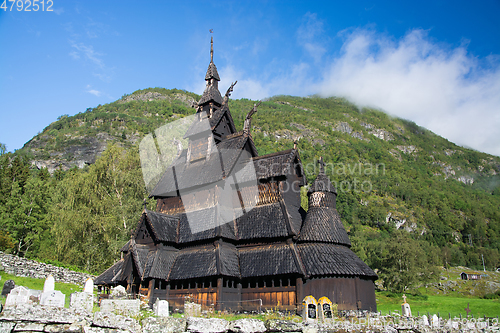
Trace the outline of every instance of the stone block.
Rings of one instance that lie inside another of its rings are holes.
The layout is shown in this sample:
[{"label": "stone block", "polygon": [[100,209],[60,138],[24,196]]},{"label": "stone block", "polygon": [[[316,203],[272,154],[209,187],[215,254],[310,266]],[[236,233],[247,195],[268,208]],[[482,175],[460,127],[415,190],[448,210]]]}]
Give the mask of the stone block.
[{"label": "stone block", "polygon": [[301,324],[284,320],[270,319],[265,321],[265,325],[269,333],[270,332],[301,332],[303,328]]},{"label": "stone block", "polygon": [[73,308],[87,311],[88,312],[92,312],[94,303],[94,295],[86,292],[75,292],[70,295],[70,308]]},{"label": "stone block", "polygon": [[229,323],[227,320],[218,318],[210,318],[212,319],[205,318],[189,317],[187,323],[188,323],[187,328],[188,331],[194,333],[223,333],[228,332],[229,328]]},{"label": "stone block", "polygon": [[96,312],[94,315],[94,319],[92,325],[103,328],[117,329],[122,330],[126,330],[133,333],[141,333],[141,327],[136,319],[112,313],[100,312]]},{"label": "stone block", "polygon": [[122,300],[103,299],[101,302],[101,312],[114,313],[124,315],[131,315],[131,316],[139,314],[140,306],[140,300],[136,299],[137,300]]},{"label": "stone block", "polygon": [[142,320],[143,328],[143,333],[162,333],[166,332],[177,333],[181,333],[186,332],[187,324],[187,320],[183,318],[161,317],[156,318],[154,317],[150,317]]},{"label": "stone block", "polygon": [[260,320],[256,319],[243,318],[245,319],[240,319],[230,322],[229,330],[232,332],[237,333],[261,333],[266,332],[266,328],[264,322]]},{"label": "stone block", "polygon": [[14,328],[14,332],[23,331],[42,332],[44,331],[45,325],[45,324],[30,322],[24,322],[22,323],[17,323],[15,327]]},{"label": "stone block", "polygon": [[15,325],[15,323],[11,322],[0,322],[0,333],[10,333],[14,327]]}]

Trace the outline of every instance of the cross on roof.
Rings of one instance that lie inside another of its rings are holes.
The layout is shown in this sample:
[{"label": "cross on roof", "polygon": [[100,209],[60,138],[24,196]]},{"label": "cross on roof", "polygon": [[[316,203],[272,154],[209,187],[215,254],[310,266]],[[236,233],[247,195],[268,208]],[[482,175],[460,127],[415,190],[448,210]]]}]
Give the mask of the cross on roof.
[{"label": "cross on roof", "polygon": [[320,165],[320,169],[319,173],[321,174],[325,174],[325,171],[324,167],[326,164],[327,163],[323,162],[323,160],[322,156],[321,156],[318,161],[319,165]]}]

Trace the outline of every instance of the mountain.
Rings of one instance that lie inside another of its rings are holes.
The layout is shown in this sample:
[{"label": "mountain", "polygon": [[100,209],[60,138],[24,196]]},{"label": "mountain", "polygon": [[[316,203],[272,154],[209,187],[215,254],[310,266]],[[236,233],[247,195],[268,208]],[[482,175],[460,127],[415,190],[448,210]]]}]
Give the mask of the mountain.
[{"label": "mountain", "polygon": [[[296,140],[308,180],[312,180],[318,172],[317,160],[321,155],[326,163],[326,172],[338,190],[337,206],[358,256],[383,275],[384,261],[391,248],[388,244],[403,230],[411,237],[431,264],[481,267],[483,255],[487,269],[493,269],[500,265],[500,158],[458,146],[410,121],[392,117],[379,110],[358,107],[342,98],[276,96],[262,102],[252,120],[252,136],[260,155],[292,148]],[[201,96],[177,89],[150,88],[137,91],[112,103],[91,108],[74,116],[62,116],[27,143],[16,153],[38,169],[47,168],[55,177],[64,178],[59,174],[68,174],[72,177],[95,172],[106,165],[99,160],[110,156],[103,153],[111,143],[137,155],[139,140],[165,123],[194,113],[193,105]],[[241,130],[246,115],[256,102],[246,99],[230,100],[229,105],[237,130]],[[136,190],[128,211],[117,223],[123,223],[128,230],[135,224],[140,212],[140,202],[146,194]],[[138,156],[132,159],[135,178],[140,178]],[[108,265],[109,261],[102,260],[94,269]],[[55,260],[68,261],[72,260],[64,256]],[[116,195],[115,206],[122,205]],[[59,206],[62,210],[67,204],[60,201]],[[128,237],[125,231],[120,231],[123,239]],[[138,189],[141,180],[134,180]],[[59,213],[53,211],[51,219]]]}]

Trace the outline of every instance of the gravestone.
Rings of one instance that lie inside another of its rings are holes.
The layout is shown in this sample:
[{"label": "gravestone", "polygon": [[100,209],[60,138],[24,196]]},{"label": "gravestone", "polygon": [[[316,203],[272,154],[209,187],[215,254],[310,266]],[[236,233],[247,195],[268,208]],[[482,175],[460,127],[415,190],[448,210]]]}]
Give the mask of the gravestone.
[{"label": "gravestone", "polygon": [[403,298],[404,302],[402,305],[401,315],[405,317],[412,317],[410,305],[406,302],[406,298],[405,294],[403,294]]},{"label": "gravestone", "polygon": [[91,294],[93,294],[94,290],[94,284],[93,279],[89,277],[86,281],[85,284],[83,291],[84,292]]},{"label": "gravestone", "polygon": [[318,301],[318,306],[319,318],[322,320],[328,319],[332,319],[333,317],[333,312],[332,307],[333,305],[331,301],[326,297],[321,297]]},{"label": "gravestone", "polygon": [[93,294],[85,292],[75,292],[70,295],[70,308],[78,309],[78,310],[82,309],[88,312],[92,312],[94,303],[94,298]]},{"label": "gravestone", "polygon": [[439,327],[439,319],[435,313],[432,317],[432,327],[434,328]]},{"label": "gravestone", "polygon": [[317,312],[318,304],[316,300],[313,296],[309,295],[310,296],[305,297],[302,302],[303,306],[303,316],[304,320],[312,321],[317,319]]},{"label": "gravestone", "polygon": [[115,299],[118,298],[125,298],[127,297],[127,293],[125,288],[123,286],[119,285],[111,290],[111,295],[110,293],[111,298]]},{"label": "gravestone", "polygon": [[54,291],[55,287],[55,282],[54,277],[50,274],[46,279],[44,283],[44,285],[42,293],[50,292]]},{"label": "gravestone", "polygon": [[57,290],[52,290],[54,291],[46,292],[42,292],[40,299],[40,305],[44,306],[59,307],[64,307],[65,303],[65,296],[62,292]]},{"label": "gravestone", "polygon": [[157,297],[157,299],[154,305],[153,304],[153,309],[156,316],[161,317],[168,317],[169,315],[169,305],[168,301],[164,300],[159,300]]},{"label": "gravestone", "polygon": [[199,317],[201,314],[201,304],[196,303],[192,302],[185,302],[184,307],[184,312],[187,317]]},{"label": "gravestone", "polygon": [[5,304],[6,308],[8,306],[14,306],[28,304],[29,300],[29,289],[22,286],[18,286],[11,290],[7,297]]},{"label": "gravestone", "polygon": [[425,326],[429,326],[429,321],[427,316],[425,315],[423,315],[422,318],[422,324]]},{"label": "gravestone", "polygon": [[10,293],[10,291],[14,289],[15,287],[15,282],[12,280],[7,280],[4,284],[1,295],[5,297]]}]

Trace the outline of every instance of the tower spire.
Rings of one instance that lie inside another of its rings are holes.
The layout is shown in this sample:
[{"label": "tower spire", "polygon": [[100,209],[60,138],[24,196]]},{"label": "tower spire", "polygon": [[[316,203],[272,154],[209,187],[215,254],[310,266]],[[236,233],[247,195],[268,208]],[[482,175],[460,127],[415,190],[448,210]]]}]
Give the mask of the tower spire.
[{"label": "tower spire", "polygon": [[210,53],[211,59],[211,63],[213,63],[213,37],[211,37],[211,48]]}]

